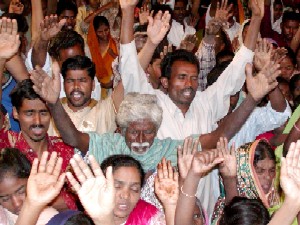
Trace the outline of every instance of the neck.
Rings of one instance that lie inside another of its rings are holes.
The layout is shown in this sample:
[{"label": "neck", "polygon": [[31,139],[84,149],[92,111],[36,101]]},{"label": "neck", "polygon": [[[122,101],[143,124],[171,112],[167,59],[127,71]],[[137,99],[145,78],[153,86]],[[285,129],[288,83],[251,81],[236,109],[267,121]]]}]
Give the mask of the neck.
[{"label": "neck", "polygon": [[120,218],[116,216],[114,216],[115,225],[120,225],[126,222],[128,218],[129,217],[124,218]]},{"label": "neck", "polygon": [[41,158],[43,152],[48,150],[48,143],[46,137],[40,141],[34,141],[25,135],[22,134],[22,136],[23,136],[25,140],[33,151],[37,154],[39,159]]},{"label": "neck", "polygon": [[80,111],[81,110],[87,107],[88,107],[91,102],[91,98],[89,101],[82,106],[78,107],[73,106],[68,100],[67,103],[67,104],[70,109],[74,112]]}]

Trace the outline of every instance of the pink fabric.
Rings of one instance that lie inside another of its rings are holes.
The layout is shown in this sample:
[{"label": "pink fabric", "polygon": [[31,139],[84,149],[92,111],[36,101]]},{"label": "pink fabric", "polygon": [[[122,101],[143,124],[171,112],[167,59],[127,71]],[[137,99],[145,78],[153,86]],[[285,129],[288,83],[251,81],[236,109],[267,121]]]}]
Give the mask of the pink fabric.
[{"label": "pink fabric", "polygon": [[127,220],[125,225],[148,225],[152,217],[156,215],[158,213],[158,209],[154,206],[149,203],[145,202],[145,201],[140,199],[136,205],[136,206],[130,214]]}]

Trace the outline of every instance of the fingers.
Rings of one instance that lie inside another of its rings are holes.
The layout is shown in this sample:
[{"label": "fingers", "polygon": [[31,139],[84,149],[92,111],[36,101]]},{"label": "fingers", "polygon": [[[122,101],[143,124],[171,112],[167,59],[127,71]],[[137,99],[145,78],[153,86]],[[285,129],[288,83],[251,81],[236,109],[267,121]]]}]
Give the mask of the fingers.
[{"label": "fingers", "polygon": [[66,174],[64,173],[62,173],[59,177],[57,181],[54,186],[54,187],[58,194],[60,192],[65,182],[65,180]]},{"label": "fingers", "polygon": [[68,172],[67,171],[66,175],[70,183],[76,192],[78,193],[81,187],[81,185],[79,183],[75,178],[72,173]]},{"label": "fingers", "polygon": [[35,158],[32,164],[31,171],[30,175],[34,175],[37,174],[39,161],[38,162],[38,158]]},{"label": "fingers", "polygon": [[38,169],[38,173],[42,173],[46,172],[46,167],[48,156],[49,155],[48,151],[44,151],[41,158]]},{"label": "fingers", "polygon": [[46,172],[52,174],[53,171],[55,166],[57,157],[57,153],[56,152],[52,152],[52,155],[51,153],[50,158],[47,164],[46,168]]},{"label": "fingers", "polygon": [[194,154],[198,151],[199,144],[200,142],[198,138],[194,141],[194,143],[193,148],[191,154],[195,155]]},{"label": "fingers", "polygon": [[114,181],[113,174],[113,170],[112,166],[108,166],[110,167],[107,167],[106,172],[107,185],[109,189],[114,190],[115,190],[114,187]]},{"label": "fingers", "polygon": [[88,166],[78,154],[75,154],[71,160],[70,161],[72,167],[75,174],[77,178],[81,184],[85,182],[88,178],[90,178],[94,177],[89,167]]},{"label": "fingers", "polygon": [[99,164],[98,163],[94,157],[95,156],[89,155],[89,159],[90,165],[95,176],[99,176],[102,177],[104,176]]}]

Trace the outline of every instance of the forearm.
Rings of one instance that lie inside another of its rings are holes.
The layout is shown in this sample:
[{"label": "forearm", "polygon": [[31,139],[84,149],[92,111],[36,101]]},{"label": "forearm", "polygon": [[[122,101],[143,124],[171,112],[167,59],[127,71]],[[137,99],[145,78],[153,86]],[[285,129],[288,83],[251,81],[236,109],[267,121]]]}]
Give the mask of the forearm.
[{"label": "forearm", "polygon": [[108,10],[111,5],[111,2],[108,3],[99,8],[94,12],[92,13],[84,19],[84,22],[90,24],[97,15],[105,11],[106,10]]},{"label": "forearm", "polygon": [[[189,225],[193,224],[193,216],[194,208],[196,204],[196,196],[193,196],[196,194],[199,181],[202,178],[196,175],[192,172],[190,170],[182,186],[180,186],[181,190],[180,191],[179,198],[177,204],[175,218],[175,225]],[[188,196],[185,195],[187,194]]]},{"label": "forearm", "polygon": [[233,198],[233,197],[238,196],[237,187],[237,180],[236,176],[234,177],[223,177],[223,182],[225,190],[225,202],[226,204],[230,202]]},{"label": "forearm", "polygon": [[300,43],[300,28],[298,28],[298,30],[292,40],[290,46],[290,47],[296,54],[298,47],[299,49]]},{"label": "forearm", "polygon": [[87,138],[89,141],[88,134],[83,133],[79,132],[64,109],[60,101],[59,100],[54,104],[48,104],[51,114],[54,120],[55,124],[61,135],[64,142],[69,145],[80,150],[85,154],[88,150],[88,141],[83,141]]},{"label": "forearm", "polygon": [[198,0],[194,0],[192,4],[192,7],[191,12],[193,16],[197,16],[198,15],[198,11],[200,6],[200,2],[202,1]]},{"label": "forearm", "polygon": [[16,54],[11,59],[7,61],[5,65],[7,69],[18,82],[23,81],[21,80],[27,79],[29,78],[29,74],[23,60],[22,59],[20,55]]},{"label": "forearm", "polygon": [[134,40],[133,32],[134,32],[133,28],[134,22],[134,7],[129,7],[131,8],[122,9],[122,14],[121,31],[120,40],[121,44],[127,44]]},{"label": "forearm", "polygon": [[299,138],[300,140],[300,117],[296,122],[294,126],[291,130],[286,139],[284,143],[283,150],[283,156],[285,157],[288,152],[289,147],[292,142],[296,142]]},{"label": "forearm", "polygon": [[[37,222],[41,212],[43,211],[43,207],[37,207],[25,200],[23,204],[22,208],[15,224],[16,225],[25,225],[23,224],[30,225],[35,225]],[[28,213],[29,212],[31,213]]]},{"label": "forearm", "polygon": [[274,90],[269,93],[269,99],[272,107],[275,111],[280,112],[284,112],[287,106],[287,103],[282,93],[278,87],[277,86]]},{"label": "forearm", "polygon": [[[31,0],[32,12],[31,29],[31,44],[33,43],[38,39],[40,27],[40,23],[41,23],[44,17],[43,14],[42,9],[42,5],[41,0]],[[51,2],[53,1],[49,1],[47,2]]]},{"label": "forearm", "polygon": [[49,42],[47,41],[42,40],[41,37],[38,37],[38,38],[35,42],[33,46],[32,53],[31,61],[34,69],[38,64],[41,67],[43,67],[45,63],[47,55],[48,46]]},{"label": "forearm", "polygon": [[298,213],[300,209],[300,204],[299,200],[293,199],[295,200],[291,200],[285,199],[284,203],[283,204],[279,210],[275,213],[268,225],[288,225],[292,224]]},{"label": "forearm", "polygon": [[138,57],[140,64],[145,72],[148,66],[151,61],[153,54],[157,46],[158,45],[153,44],[148,37],[147,41],[142,49],[138,54]]},{"label": "forearm", "polygon": [[256,16],[252,16],[248,31],[245,40],[244,45],[249,49],[253,51],[255,50],[255,48],[259,31],[260,31],[261,20],[263,20],[260,17]]},{"label": "forearm", "polygon": [[57,6],[57,1],[53,1],[49,0],[47,2],[47,15],[56,14]]},{"label": "forearm", "polygon": [[166,225],[174,225],[175,223],[175,219],[176,205],[163,205],[165,215]]}]

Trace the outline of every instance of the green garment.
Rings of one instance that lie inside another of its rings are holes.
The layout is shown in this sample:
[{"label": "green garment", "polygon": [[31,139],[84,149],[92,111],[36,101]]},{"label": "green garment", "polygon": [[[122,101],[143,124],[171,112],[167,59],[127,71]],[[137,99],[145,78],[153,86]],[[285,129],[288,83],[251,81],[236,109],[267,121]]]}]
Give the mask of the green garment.
[{"label": "green garment", "polygon": [[117,133],[108,133],[101,135],[94,132],[88,133],[90,138],[89,145],[89,154],[94,156],[97,160],[100,163],[110,155],[119,154],[123,154],[130,155],[136,159],[141,163],[144,170],[146,172],[153,169],[156,169],[157,164],[161,161],[162,157],[165,157],[166,159],[171,161],[173,166],[177,166],[177,146],[183,144],[183,140],[173,140],[169,138],[163,140],[155,139],[151,147],[145,154],[141,155],[136,154],[131,151],[126,144],[124,137]]}]

